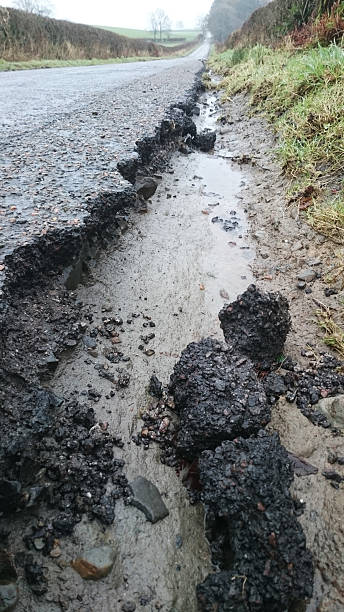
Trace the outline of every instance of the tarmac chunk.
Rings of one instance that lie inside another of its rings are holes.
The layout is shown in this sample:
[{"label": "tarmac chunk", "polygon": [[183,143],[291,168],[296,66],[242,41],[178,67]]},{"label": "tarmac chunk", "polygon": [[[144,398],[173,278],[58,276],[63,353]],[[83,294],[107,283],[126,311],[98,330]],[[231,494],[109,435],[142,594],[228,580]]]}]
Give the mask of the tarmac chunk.
[{"label": "tarmac chunk", "polygon": [[267,404],[265,393],[249,359],[232,355],[225,344],[207,337],[198,343],[191,343],[183,352],[179,361],[176,365],[170,381],[170,390],[174,398],[176,411],[180,413],[180,426],[176,441],[177,452],[186,459],[192,459],[206,449],[215,449],[222,441],[234,439],[238,434],[246,437],[256,432],[270,421],[270,410]]},{"label": "tarmac chunk", "polygon": [[279,293],[265,293],[261,291],[254,285],[250,285],[247,290],[232,303],[226,306],[219,312],[219,317],[226,342],[237,352],[247,356],[255,362],[266,361],[270,362],[282,355],[285,341],[291,327],[288,300]]},{"label": "tarmac chunk", "polygon": [[[291,604],[312,596],[313,572],[311,553],[307,550],[304,533],[296,518],[295,506],[289,490],[293,475],[287,452],[280,442],[277,434],[271,436],[262,430],[257,437],[248,439],[239,438],[232,442],[226,441],[214,451],[205,451],[200,457],[200,479],[203,489],[201,496],[208,516],[212,517],[212,529],[216,536],[215,541],[222,542],[222,547],[217,546],[217,561],[223,573],[209,576],[198,589],[198,594],[201,610],[265,612],[277,612],[290,609]],[[219,540],[219,529],[223,538]]]}]

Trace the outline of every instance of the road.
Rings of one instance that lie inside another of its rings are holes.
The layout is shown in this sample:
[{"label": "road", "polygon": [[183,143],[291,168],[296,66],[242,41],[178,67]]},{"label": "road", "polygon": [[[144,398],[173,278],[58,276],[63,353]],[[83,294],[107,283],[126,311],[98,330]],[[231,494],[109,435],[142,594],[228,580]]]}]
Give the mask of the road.
[{"label": "road", "polygon": [[44,235],[49,231],[79,222],[85,213],[88,201],[97,197],[102,191],[111,192],[123,180],[117,169],[117,163],[120,158],[133,151],[137,140],[154,133],[170,105],[183,99],[193,83],[196,74],[202,66],[201,59],[207,56],[210,44],[206,43],[185,58],[98,66],[25,71],[0,74],[0,227],[2,237],[0,244],[0,276],[4,274],[4,258],[19,246],[29,244],[35,237]]},{"label": "road", "polygon": [[207,56],[209,49],[209,44],[205,43],[186,57],[152,61],[77,67],[32,70],[0,73],[0,115],[1,127],[0,142],[6,137],[17,135],[29,129],[44,125],[49,119],[58,114],[70,113],[85,106],[95,95],[112,93],[116,89],[138,80],[147,80],[154,75],[160,74],[167,70],[178,66],[187,68],[190,63],[202,59]]}]

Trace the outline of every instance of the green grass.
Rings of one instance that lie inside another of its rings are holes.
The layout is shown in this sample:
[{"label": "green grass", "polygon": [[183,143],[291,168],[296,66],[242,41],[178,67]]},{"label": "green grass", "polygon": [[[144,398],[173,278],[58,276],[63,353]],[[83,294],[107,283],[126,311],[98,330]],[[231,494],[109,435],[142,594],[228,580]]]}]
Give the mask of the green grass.
[{"label": "green grass", "polygon": [[149,56],[141,57],[116,58],[102,59],[92,58],[94,59],[64,60],[36,60],[26,61],[10,62],[0,59],[0,71],[8,71],[25,70],[45,68],[71,67],[82,66],[88,66],[108,64],[114,64],[132,62],[157,60],[162,58],[158,58]]},{"label": "green grass", "polygon": [[182,57],[190,53],[190,49],[185,50],[180,50],[165,56],[158,57],[150,56],[140,56],[121,58],[97,59],[98,58],[73,60],[59,60],[49,59],[45,60],[15,61],[11,62],[0,59],[0,72],[8,71],[56,68],[65,67],[90,66],[108,64],[115,64],[136,62],[157,61],[163,59],[169,59]]},{"label": "green grass", "polygon": [[[329,47],[320,47],[297,51],[285,48],[274,50],[258,45],[250,49],[228,50],[219,55],[213,55],[210,60],[210,66],[225,77],[222,82],[226,99],[241,91],[249,91],[253,112],[260,111],[273,122],[280,137],[279,155],[285,170],[292,182],[295,194],[310,185],[314,185],[317,195],[314,199],[314,205],[306,211],[309,222],[317,229],[339,243],[344,244],[344,191],[337,189],[338,181],[344,170],[344,49],[332,43]],[[331,192],[336,191],[335,198]]]},{"label": "green grass", "polygon": [[[131,38],[136,38],[149,40],[153,40],[153,35],[152,31],[146,30],[133,29],[116,27],[104,26],[96,26],[96,27],[114,32],[114,33]],[[199,36],[201,30],[172,30],[170,33],[170,38],[178,38],[183,40],[170,42],[164,39],[162,42],[163,45],[168,46],[175,46],[187,42],[191,42]],[[158,43],[161,41],[157,40],[156,42]]]}]

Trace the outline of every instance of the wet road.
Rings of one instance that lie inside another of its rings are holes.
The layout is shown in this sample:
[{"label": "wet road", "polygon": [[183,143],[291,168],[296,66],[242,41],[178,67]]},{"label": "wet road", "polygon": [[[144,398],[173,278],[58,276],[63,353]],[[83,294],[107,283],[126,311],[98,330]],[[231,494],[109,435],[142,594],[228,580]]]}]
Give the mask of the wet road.
[{"label": "wet road", "polygon": [[184,100],[202,66],[201,59],[207,55],[210,46],[206,43],[185,58],[113,65],[26,71],[0,74],[0,284],[6,272],[4,261],[17,248],[52,230],[79,225],[87,213],[88,202],[93,201],[103,192],[112,193],[124,182],[117,168],[117,161],[134,150],[137,140],[152,135],[172,104]]},{"label": "wet road", "polygon": [[139,79],[144,80],[177,66],[186,68],[191,61],[200,60],[207,56],[209,49],[209,44],[205,43],[186,57],[152,61],[77,67],[72,67],[11,72],[0,73],[0,142],[7,138],[46,124],[53,117],[60,114],[64,115],[85,107],[94,96],[101,94],[107,95],[115,90]]}]

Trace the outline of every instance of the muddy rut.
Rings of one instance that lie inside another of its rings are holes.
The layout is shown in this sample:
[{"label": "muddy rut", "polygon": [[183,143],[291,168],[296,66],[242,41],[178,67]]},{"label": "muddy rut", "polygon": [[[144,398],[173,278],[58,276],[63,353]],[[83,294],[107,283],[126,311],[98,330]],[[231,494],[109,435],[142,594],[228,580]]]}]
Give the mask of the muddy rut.
[{"label": "muddy rut", "polygon": [[[143,427],[140,418],[149,401],[146,391],[151,374],[155,374],[166,384],[176,359],[187,343],[208,336],[220,336],[217,313],[226,299],[234,299],[254,278],[250,269],[253,253],[247,242],[247,224],[244,211],[237,196],[247,180],[245,173],[217,155],[193,152],[189,157],[177,153],[171,161],[171,169],[161,177],[157,192],[148,205],[147,213],[138,212],[130,217],[129,224],[115,247],[90,264],[89,275],[78,289],[78,298],[83,302],[85,311],[93,314],[92,329],[101,324],[103,318],[117,315],[123,320],[117,348],[131,359],[127,364],[120,364],[131,376],[128,388],[110,398],[111,382],[98,376],[97,364],[106,363],[105,355],[112,343],[97,341],[95,357],[84,347],[62,362],[57,371],[51,388],[59,395],[67,395],[71,390],[82,395],[91,386],[102,394],[96,409],[99,420],[108,422],[110,430],[121,436],[126,446],[117,455],[126,461],[125,473],[129,481],[142,474],[156,484],[170,512],[169,516],[156,525],[151,525],[137,509],[117,503],[115,524],[102,536],[106,541],[114,539],[118,546],[122,578],[120,588],[113,576],[108,580],[106,600],[103,585],[85,586],[72,569],[65,570],[83,598],[83,604],[95,609],[103,603],[110,610],[117,610],[126,599],[137,602],[147,599],[148,609],[177,610],[197,610],[195,587],[210,570],[209,550],[204,534],[204,519],[201,508],[190,506],[181,476],[159,462],[158,449],[151,447],[148,451],[132,442],[132,437]],[[83,523],[76,531],[77,546],[81,547],[88,543],[99,544],[98,526]],[[198,126],[215,124],[215,99],[206,97]],[[68,544],[65,555],[75,555],[75,544]],[[141,339],[151,333],[155,335],[146,346]],[[155,355],[147,356],[139,347],[143,345],[145,351],[153,350]],[[232,229],[223,228],[226,220]]]}]

